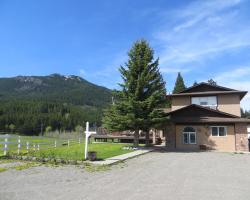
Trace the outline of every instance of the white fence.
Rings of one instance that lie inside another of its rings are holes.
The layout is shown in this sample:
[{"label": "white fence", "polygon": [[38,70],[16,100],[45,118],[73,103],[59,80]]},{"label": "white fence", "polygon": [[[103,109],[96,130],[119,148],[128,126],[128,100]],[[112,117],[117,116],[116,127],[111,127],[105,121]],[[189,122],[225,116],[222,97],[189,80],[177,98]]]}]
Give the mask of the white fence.
[{"label": "white fence", "polygon": [[66,146],[70,147],[70,146],[78,144],[84,143],[84,138],[80,137],[77,139],[57,139],[53,138],[41,137],[34,136],[34,138],[30,137],[30,138],[19,136],[6,134],[4,135],[0,135],[0,155],[2,150],[3,154],[3,155],[7,155],[9,151],[10,152],[19,154],[23,152],[37,151],[44,150]]}]

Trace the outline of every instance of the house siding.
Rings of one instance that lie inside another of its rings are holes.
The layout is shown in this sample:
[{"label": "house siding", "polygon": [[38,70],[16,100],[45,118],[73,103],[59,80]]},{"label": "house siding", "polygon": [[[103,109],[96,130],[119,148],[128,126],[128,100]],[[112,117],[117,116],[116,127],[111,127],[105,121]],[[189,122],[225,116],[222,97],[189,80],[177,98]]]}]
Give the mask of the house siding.
[{"label": "house siding", "polygon": [[218,95],[218,110],[220,110],[220,111],[235,115],[240,117],[241,116],[240,107],[240,99],[239,95],[235,94],[229,94],[225,95]]},{"label": "house siding", "polygon": [[[217,95],[217,109],[220,111],[235,115],[240,117],[241,116],[240,107],[240,98],[238,94],[228,94],[224,95],[220,94],[222,95]],[[179,97],[172,97],[172,111],[185,107],[191,104],[191,97],[189,96],[181,96]]]},{"label": "house siding", "polygon": [[[220,151],[235,151],[235,136],[234,125],[227,125],[227,136],[219,137],[211,136],[210,126],[214,126],[212,125],[176,125],[175,129],[176,133],[176,149],[183,150],[199,150],[199,145],[205,145],[203,144],[210,146],[212,149]],[[196,131],[196,139],[197,144],[183,144],[183,129],[187,126],[192,126]]]},{"label": "house siding", "polygon": [[191,104],[191,101],[189,96],[183,96],[179,97],[173,97],[172,100],[172,105],[171,109],[172,108],[171,110],[173,111],[189,105]]}]

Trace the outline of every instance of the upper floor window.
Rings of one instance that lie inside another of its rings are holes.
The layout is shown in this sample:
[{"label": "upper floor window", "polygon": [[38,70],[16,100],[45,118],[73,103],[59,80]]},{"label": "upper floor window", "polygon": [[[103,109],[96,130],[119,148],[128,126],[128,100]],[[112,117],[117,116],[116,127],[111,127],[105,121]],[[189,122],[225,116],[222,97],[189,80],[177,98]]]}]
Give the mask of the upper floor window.
[{"label": "upper floor window", "polygon": [[217,97],[215,96],[206,96],[202,97],[192,97],[191,99],[191,103],[194,104],[195,104],[203,106],[208,107],[215,109],[217,108]]}]

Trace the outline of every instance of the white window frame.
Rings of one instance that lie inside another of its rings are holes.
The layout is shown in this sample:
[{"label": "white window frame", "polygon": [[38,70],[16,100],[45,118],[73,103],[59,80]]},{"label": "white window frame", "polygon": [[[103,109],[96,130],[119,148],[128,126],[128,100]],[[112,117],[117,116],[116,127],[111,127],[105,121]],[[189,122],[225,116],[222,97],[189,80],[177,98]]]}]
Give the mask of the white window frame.
[{"label": "white window frame", "polygon": [[[191,104],[194,104],[199,105],[204,107],[208,107],[213,109],[217,109],[218,103],[218,101],[217,96],[192,96],[191,99]],[[216,104],[213,104],[209,105],[211,104],[203,105],[201,104],[202,100],[201,102],[200,99],[199,100],[199,104],[193,102],[195,101],[192,99],[197,98],[195,99],[201,98],[208,98],[209,97],[214,97],[216,101]]]},{"label": "white window frame", "polygon": [[[197,138],[196,131],[194,132],[182,132],[183,142],[183,144],[197,144]],[[195,135],[195,142],[193,143],[191,143],[191,141],[190,137],[191,139],[190,135],[193,134]],[[188,134],[188,141],[189,142],[185,143],[184,138],[184,134]],[[185,126],[184,130],[186,128]]]},{"label": "white window frame", "polygon": [[[227,126],[210,126],[210,132],[212,137],[227,137]],[[219,128],[220,128],[223,127],[225,131],[225,135],[224,136],[220,136],[219,133]],[[217,128],[217,134],[218,132],[217,136],[214,136],[212,133],[212,128],[215,128],[213,127]]]}]

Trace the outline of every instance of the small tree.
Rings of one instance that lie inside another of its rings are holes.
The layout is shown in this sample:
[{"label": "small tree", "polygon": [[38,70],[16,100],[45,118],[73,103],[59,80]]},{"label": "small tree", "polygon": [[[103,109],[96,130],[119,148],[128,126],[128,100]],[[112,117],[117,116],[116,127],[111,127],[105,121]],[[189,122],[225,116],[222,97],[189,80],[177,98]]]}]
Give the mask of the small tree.
[{"label": "small tree", "polygon": [[80,136],[80,133],[84,132],[83,131],[83,127],[79,125],[78,124],[75,128],[75,130],[78,134],[79,133]]},{"label": "small tree", "polygon": [[178,72],[177,78],[175,84],[174,91],[173,89],[173,94],[179,93],[180,92],[186,89],[186,87],[184,83],[183,77],[182,77],[180,72]]},{"label": "small tree", "polygon": [[8,132],[9,130],[9,125],[7,123],[5,126],[5,131]]},{"label": "small tree", "polygon": [[45,130],[46,133],[48,133],[52,131],[52,127],[51,126],[47,126]]},{"label": "small tree", "polygon": [[196,80],[193,84],[193,86],[199,85],[198,84]]},{"label": "small tree", "polygon": [[211,85],[216,86],[217,84],[213,79],[209,79],[207,82]]},{"label": "small tree", "polygon": [[10,128],[12,135],[13,133],[16,128],[17,127],[13,124],[10,124],[9,126],[9,130]]},{"label": "small tree", "polygon": [[149,145],[149,129],[166,120],[165,114],[163,112],[162,108],[166,101],[166,94],[165,83],[159,71],[158,65],[159,59],[154,60],[153,51],[145,40],[142,40],[135,42],[128,54],[129,58],[127,63],[119,69],[123,80],[120,91],[114,91],[115,102],[110,108],[105,111],[103,121],[104,127],[111,131],[130,130],[134,132],[134,145],[138,146],[139,138],[139,129],[146,133],[146,144]]}]

